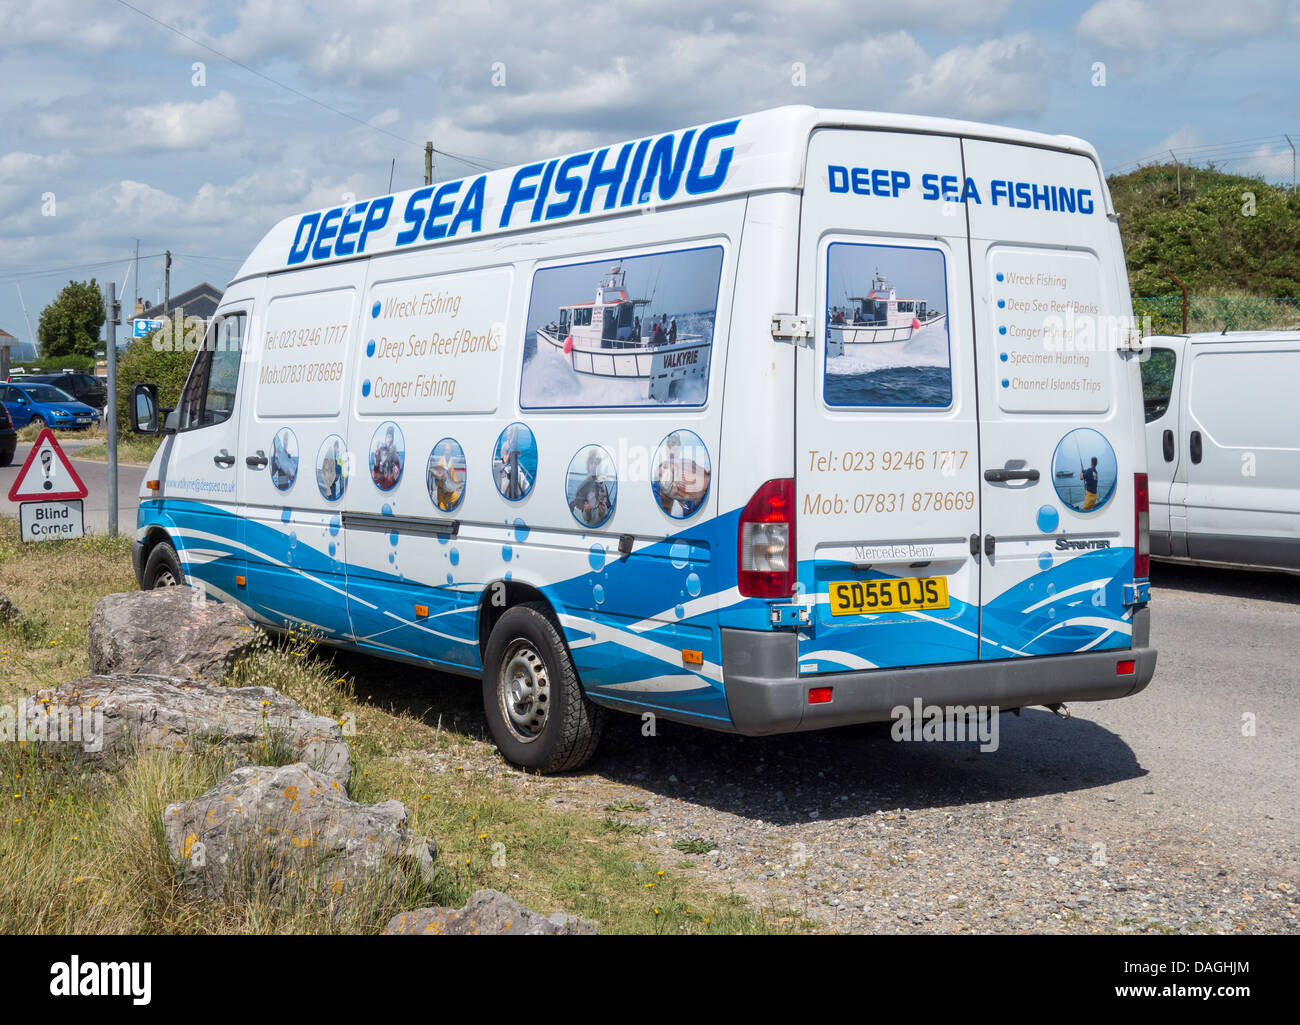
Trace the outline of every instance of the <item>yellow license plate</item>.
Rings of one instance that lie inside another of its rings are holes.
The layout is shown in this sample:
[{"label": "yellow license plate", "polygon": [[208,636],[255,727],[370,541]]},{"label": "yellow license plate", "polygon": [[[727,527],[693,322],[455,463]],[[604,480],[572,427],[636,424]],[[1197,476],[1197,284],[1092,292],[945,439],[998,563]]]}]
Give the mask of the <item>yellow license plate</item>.
[{"label": "yellow license plate", "polygon": [[861,581],[833,582],[829,585],[830,608],[833,616],[873,614],[887,612],[944,609],[950,607],[946,578],[942,577],[898,578]]}]

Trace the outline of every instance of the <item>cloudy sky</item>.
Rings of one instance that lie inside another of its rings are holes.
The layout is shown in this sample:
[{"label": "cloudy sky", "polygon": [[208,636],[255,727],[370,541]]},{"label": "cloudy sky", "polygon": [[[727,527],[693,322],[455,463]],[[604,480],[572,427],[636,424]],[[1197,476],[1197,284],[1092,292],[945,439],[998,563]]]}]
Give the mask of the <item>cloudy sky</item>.
[{"label": "cloudy sky", "polygon": [[[288,213],[387,192],[394,158],[394,191],[420,184],[426,138],[447,154],[436,157],[436,179],[783,104],[798,103],[955,116],[1082,136],[1096,144],[1107,168],[1121,168],[1173,146],[1189,161],[1229,157],[1231,169],[1290,181],[1292,158],[1281,133],[1300,138],[1300,0],[1100,0],[1094,3],[1031,3],[1020,0],[779,0],[716,8],[690,0],[584,4],[555,0],[491,0],[453,4],[431,0],[0,0],[0,328],[27,340],[16,281],[35,327],[40,311],[70,276],[123,282],[137,238],[142,256],[139,293],[153,300],[162,288],[162,250],[173,251],[172,293],[206,280],[221,287],[264,231]],[[1098,60],[1105,63],[1105,86],[1094,85]]]}]

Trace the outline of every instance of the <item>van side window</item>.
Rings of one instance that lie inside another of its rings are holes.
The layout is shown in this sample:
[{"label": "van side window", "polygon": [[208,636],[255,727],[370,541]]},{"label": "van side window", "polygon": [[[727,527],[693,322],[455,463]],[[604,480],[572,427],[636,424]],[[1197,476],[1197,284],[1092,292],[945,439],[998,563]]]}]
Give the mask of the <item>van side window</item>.
[{"label": "van side window", "polygon": [[246,316],[242,311],[220,315],[209,327],[181,395],[178,414],[180,430],[194,429],[221,423],[229,419],[234,410],[236,392]]},{"label": "van side window", "polygon": [[1143,386],[1143,396],[1145,412],[1145,421],[1149,423],[1162,417],[1167,410],[1172,392],[1176,363],[1176,355],[1171,349],[1153,348],[1147,360],[1140,363]]}]

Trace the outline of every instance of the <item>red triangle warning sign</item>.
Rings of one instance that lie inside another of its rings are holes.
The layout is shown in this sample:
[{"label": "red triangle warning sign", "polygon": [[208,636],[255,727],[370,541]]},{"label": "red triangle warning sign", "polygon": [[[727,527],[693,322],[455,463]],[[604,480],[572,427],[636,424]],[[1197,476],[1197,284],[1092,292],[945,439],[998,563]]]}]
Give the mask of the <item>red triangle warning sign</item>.
[{"label": "red triangle warning sign", "polygon": [[41,432],[9,491],[8,497],[11,502],[55,501],[79,499],[87,496],[87,489],[49,428],[45,428]]}]

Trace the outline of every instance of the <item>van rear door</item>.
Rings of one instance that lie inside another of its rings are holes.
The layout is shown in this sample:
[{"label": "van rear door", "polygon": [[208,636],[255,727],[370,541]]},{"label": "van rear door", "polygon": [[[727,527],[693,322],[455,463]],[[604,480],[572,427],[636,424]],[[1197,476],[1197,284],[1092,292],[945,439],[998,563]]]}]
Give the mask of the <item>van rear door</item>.
[{"label": "van rear door", "polygon": [[965,173],[980,189],[965,202],[970,243],[980,426],[982,537],[980,658],[995,659],[1130,646],[1131,625],[1125,585],[1133,580],[1135,516],[1134,472],[1144,470],[1137,361],[1117,351],[1131,312],[1117,226],[1108,215],[1105,190],[1096,163],[1086,154],[967,138],[961,142]]},{"label": "van rear door", "polygon": [[969,541],[979,530],[978,432],[966,228],[961,206],[961,149],[956,137],[824,128],[810,139],[801,224],[798,309],[809,317],[813,345],[798,348],[796,363],[796,540],[801,600],[810,604],[811,622],[798,633],[800,674],[972,661],[978,658],[979,568]]}]

